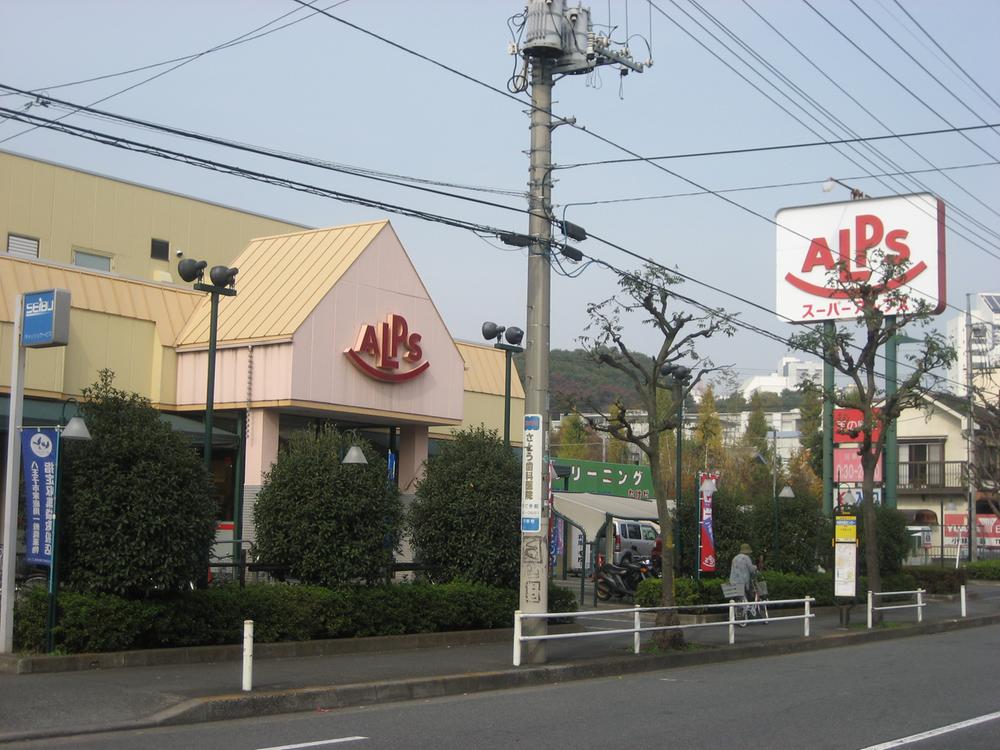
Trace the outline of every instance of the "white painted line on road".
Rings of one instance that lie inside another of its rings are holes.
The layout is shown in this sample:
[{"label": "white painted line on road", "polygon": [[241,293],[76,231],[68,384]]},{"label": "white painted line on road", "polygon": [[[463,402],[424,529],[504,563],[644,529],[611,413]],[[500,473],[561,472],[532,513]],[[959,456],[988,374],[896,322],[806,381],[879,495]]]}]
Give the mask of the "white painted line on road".
[{"label": "white painted line on road", "polygon": [[969,727],[995,720],[1000,718],[1000,712],[995,712],[921,733],[864,748],[861,750],[887,750],[918,742]]},{"label": "white painted line on road", "polygon": [[369,738],[362,736],[347,737],[316,741],[303,743],[269,747],[265,748],[259,748],[256,750],[296,750],[300,748],[307,748],[365,740]]}]

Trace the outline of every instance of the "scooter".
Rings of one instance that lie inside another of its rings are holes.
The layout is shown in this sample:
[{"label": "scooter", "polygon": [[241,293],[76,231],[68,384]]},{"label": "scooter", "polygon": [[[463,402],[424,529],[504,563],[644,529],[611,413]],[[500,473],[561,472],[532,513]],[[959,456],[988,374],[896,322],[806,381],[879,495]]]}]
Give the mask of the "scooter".
[{"label": "scooter", "polygon": [[603,564],[598,571],[595,580],[596,595],[599,600],[606,601],[612,597],[634,597],[640,582],[649,577],[651,573],[648,561],[641,560],[624,562],[620,566],[609,563]]}]

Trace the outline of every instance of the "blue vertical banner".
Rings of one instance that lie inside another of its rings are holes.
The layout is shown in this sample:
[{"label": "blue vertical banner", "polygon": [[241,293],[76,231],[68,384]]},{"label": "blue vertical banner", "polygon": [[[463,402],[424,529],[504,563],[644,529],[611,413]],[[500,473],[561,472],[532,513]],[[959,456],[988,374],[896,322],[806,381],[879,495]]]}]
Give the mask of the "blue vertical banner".
[{"label": "blue vertical banner", "polygon": [[22,432],[22,453],[25,482],[26,526],[26,561],[30,564],[51,566],[54,541],[53,533],[56,505],[56,482],[59,448],[59,435],[55,428],[27,429]]}]

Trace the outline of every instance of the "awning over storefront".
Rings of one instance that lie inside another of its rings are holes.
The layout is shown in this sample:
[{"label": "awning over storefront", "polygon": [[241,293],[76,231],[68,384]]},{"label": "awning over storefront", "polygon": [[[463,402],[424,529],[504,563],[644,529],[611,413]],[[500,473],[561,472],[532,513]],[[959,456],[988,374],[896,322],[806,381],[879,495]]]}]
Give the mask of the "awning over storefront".
[{"label": "awning over storefront", "polygon": [[[31,427],[57,425],[63,418],[75,416],[77,412],[75,408],[68,410],[64,409],[64,402],[24,398],[22,424]],[[160,419],[170,425],[172,430],[182,433],[191,440],[193,444],[200,446],[204,443],[204,424],[199,420],[164,412],[160,412]],[[237,435],[216,425],[212,432],[212,442],[214,447],[238,447]],[[0,422],[4,431],[6,429],[9,417],[9,396],[5,394],[0,397]]]},{"label": "awning over storefront", "polygon": [[658,522],[658,516],[656,502],[589,493],[568,493],[554,492],[554,508],[557,513],[581,529],[585,534],[587,541],[593,541],[609,517],[627,520],[645,520]]}]

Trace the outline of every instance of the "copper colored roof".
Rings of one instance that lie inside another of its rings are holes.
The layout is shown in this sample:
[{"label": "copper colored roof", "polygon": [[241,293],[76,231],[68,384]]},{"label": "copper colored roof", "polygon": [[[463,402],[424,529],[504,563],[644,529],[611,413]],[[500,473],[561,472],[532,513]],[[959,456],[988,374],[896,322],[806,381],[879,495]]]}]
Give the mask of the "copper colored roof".
[{"label": "copper colored roof", "polygon": [[[218,340],[223,343],[290,339],[317,305],[373,240],[389,223],[384,220],[263,238],[252,241],[231,264],[239,270],[236,280],[237,296],[220,298],[220,314],[218,322]],[[197,348],[207,345],[209,337],[210,297],[204,296],[177,339],[176,346]]]}]

